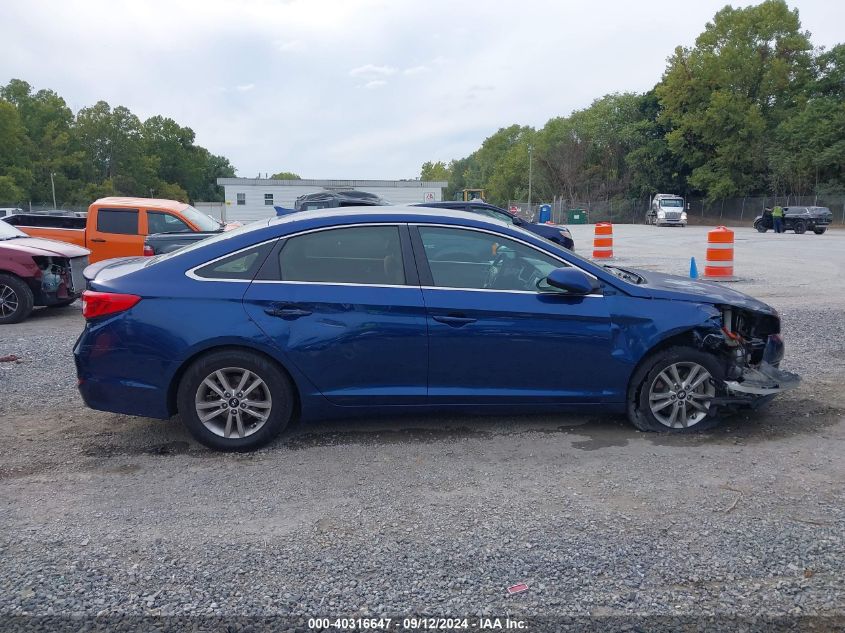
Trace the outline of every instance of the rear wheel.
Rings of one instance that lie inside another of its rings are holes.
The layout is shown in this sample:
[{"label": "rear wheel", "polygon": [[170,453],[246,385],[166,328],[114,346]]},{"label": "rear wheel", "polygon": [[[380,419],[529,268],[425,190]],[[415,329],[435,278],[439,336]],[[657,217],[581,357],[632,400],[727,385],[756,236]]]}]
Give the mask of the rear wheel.
[{"label": "rear wheel", "polygon": [[8,324],[17,323],[25,319],[32,312],[34,304],[34,297],[30,288],[23,280],[16,276],[8,274],[0,274],[0,324]]},{"label": "rear wheel", "polygon": [[219,450],[244,451],[256,448],[275,438],[290,422],[294,409],[294,391],[289,378],[273,363],[259,354],[246,350],[233,349],[210,353],[196,361],[185,373],[180,383],[177,398],[180,416],[195,439],[205,445]]},{"label": "rear wheel", "polygon": [[642,364],[632,379],[628,394],[628,418],[641,431],[684,433],[708,429],[718,424],[717,412],[712,403],[717,394],[717,385],[723,373],[721,366],[713,356],[689,347],[674,347],[654,355]]},{"label": "rear wheel", "polygon": [[759,221],[755,222],[754,227],[758,232],[762,233],[766,233],[768,229],[762,221],[758,220]]},{"label": "rear wheel", "polygon": [[794,232],[797,234],[804,234],[807,229],[806,223],[802,220],[797,220],[794,225]]},{"label": "rear wheel", "polygon": [[814,227],[813,232],[818,235],[821,235],[825,233],[827,227]]}]

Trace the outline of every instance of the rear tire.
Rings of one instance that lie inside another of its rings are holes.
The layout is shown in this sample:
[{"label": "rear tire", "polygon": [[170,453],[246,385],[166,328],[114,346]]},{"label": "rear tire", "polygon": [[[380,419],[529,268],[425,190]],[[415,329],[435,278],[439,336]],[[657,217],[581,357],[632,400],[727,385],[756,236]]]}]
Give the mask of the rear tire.
[{"label": "rear tire", "polygon": [[229,349],[210,353],[196,360],[182,376],[177,394],[177,403],[180,417],[194,438],[205,446],[222,451],[248,451],[270,442],[288,425],[293,416],[295,392],[290,379],[279,367],[262,355],[244,349]]},{"label": "rear tire", "polygon": [[768,229],[764,224],[762,221],[759,221],[755,222],[754,227],[759,233],[766,233]]},{"label": "rear tire", "polygon": [[794,234],[803,234],[807,231],[807,226],[805,222],[801,220],[797,220],[794,225]]},{"label": "rear tire", "polygon": [[11,324],[21,322],[30,315],[34,306],[34,296],[28,285],[17,276],[9,274],[0,274],[0,324]]},{"label": "rear tire", "polygon": [[814,227],[813,232],[817,235],[821,235],[825,233],[827,227]]},{"label": "rear tire", "polygon": [[718,410],[710,404],[710,400],[718,395],[718,384],[723,378],[723,368],[714,356],[689,347],[677,346],[658,352],[645,360],[636,371],[629,384],[627,411],[629,420],[639,430],[649,432],[690,433],[710,429],[719,423]]}]

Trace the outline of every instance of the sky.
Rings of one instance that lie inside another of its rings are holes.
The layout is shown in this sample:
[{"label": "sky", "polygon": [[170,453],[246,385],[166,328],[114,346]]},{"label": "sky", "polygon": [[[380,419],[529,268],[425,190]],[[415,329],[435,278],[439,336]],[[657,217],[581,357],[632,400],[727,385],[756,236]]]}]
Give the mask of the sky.
[{"label": "sky", "polygon": [[[542,127],[549,118],[567,115],[606,93],[649,90],[660,78],[676,45],[689,46],[725,1],[646,0],[642,2],[599,0],[560,0],[505,2],[445,0],[168,0],[4,0],[0,28],[0,84],[14,77],[61,94],[75,112],[100,100],[127,107],[142,119],[161,114],[195,130],[197,143],[229,159],[243,178],[290,170],[306,178],[351,179],[397,179],[418,177],[422,162],[465,157],[499,128],[515,124]],[[844,41],[845,3],[828,0],[792,0],[815,45],[829,47]]]}]

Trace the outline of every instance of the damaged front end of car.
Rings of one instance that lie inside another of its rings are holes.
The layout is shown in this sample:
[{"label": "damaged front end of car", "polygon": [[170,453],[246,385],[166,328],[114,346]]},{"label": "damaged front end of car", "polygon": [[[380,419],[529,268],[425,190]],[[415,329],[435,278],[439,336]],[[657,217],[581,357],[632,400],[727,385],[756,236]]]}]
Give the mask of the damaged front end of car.
[{"label": "damaged front end of car", "polygon": [[723,395],[713,400],[712,405],[729,406],[758,406],[767,402],[775,395],[798,386],[800,382],[799,375],[779,369],[779,365],[784,355],[784,343],[780,331],[780,320],[777,314],[768,314],[727,305],[718,306],[721,315],[710,320],[709,328],[696,331],[696,341],[699,347],[713,354],[722,360],[724,365]]}]

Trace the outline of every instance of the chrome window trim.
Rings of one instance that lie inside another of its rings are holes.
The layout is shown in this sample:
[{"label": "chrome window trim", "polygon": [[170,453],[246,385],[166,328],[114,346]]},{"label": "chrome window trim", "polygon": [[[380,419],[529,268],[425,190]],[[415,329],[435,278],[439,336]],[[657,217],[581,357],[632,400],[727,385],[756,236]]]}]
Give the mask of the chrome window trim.
[{"label": "chrome window trim", "polygon": [[262,246],[268,243],[316,232],[345,228],[372,226],[391,226],[400,228],[408,223],[392,221],[386,222],[353,223],[308,229],[268,239],[237,250],[195,266],[185,272],[186,276],[196,281],[210,282],[261,283],[295,284],[340,285],[370,287],[419,288],[419,285],[407,285],[364,284],[349,282],[321,282],[299,281],[267,280],[251,280],[216,278],[206,278],[196,275],[196,270],[245,251]]},{"label": "chrome window trim", "polygon": [[[458,225],[425,223],[409,223],[409,226],[420,227],[427,227],[448,228],[486,233],[493,235],[497,235],[520,243],[551,258],[561,262],[582,272],[586,275],[598,281],[598,277],[576,265],[558,256],[540,249],[536,246],[518,238],[491,230],[474,227],[467,227]],[[463,290],[473,290],[468,287]],[[532,291],[517,291],[520,292],[534,292]]]},{"label": "chrome window trim", "polygon": [[[195,274],[196,270],[242,252],[262,246],[268,243],[316,232],[342,228],[370,226],[391,226],[400,227],[404,225],[416,227],[425,226],[475,231],[496,235],[519,242],[530,248],[576,269],[597,280],[596,276],[553,254],[543,251],[535,246],[520,239],[490,230],[446,224],[396,222],[383,222],[353,223],[314,228],[272,238],[245,247],[195,266],[185,272],[186,276],[196,281],[207,282],[306,285],[381,288],[409,288],[423,290],[435,290],[477,292],[494,292],[510,294],[553,295],[558,294],[553,292],[485,289],[412,285],[367,284],[350,282],[324,282],[281,280],[250,280],[201,277]],[[571,295],[572,297],[587,298],[604,298],[603,294],[590,294],[586,295]],[[562,293],[558,296],[568,296]]]},{"label": "chrome window trim", "polygon": [[238,279],[216,278],[201,277],[197,275],[195,271],[206,266],[238,254],[255,248],[259,248],[264,245],[278,241],[281,237],[275,237],[248,246],[226,254],[195,266],[185,271],[185,275],[193,280],[202,282],[245,283],[252,283],[252,279]]},{"label": "chrome window trim", "polygon": [[422,290],[452,291],[469,292],[488,292],[514,294],[522,294],[565,297],[574,298],[604,298],[604,295],[600,294],[575,295],[566,293],[560,293],[552,291],[547,292],[537,291],[515,290],[505,290],[481,288],[482,289],[472,288],[449,287],[429,286],[421,286]]}]

